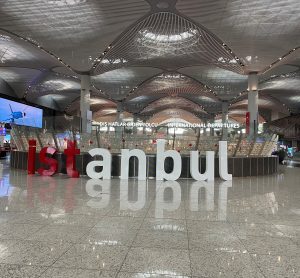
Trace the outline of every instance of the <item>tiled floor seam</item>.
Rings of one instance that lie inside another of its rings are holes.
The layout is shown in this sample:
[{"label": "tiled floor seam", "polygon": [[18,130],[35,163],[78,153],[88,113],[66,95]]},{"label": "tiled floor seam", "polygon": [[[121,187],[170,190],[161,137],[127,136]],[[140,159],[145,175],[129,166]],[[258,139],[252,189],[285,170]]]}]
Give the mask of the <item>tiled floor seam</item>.
[{"label": "tiled floor seam", "polygon": [[187,235],[188,247],[188,253],[190,265],[190,277],[193,277],[192,265],[191,256],[191,250],[190,246],[189,233],[188,225],[187,212],[186,204],[184,205],[185,211],[185,217],[186,231]]},{"label": "tiled floor seam", "polygon": [[[252,235],[248,234],[248,235],[246,234],[245,236],[257,238],[266,238],[281,239],[286,239],[290,241],[291,243],[295,244],[291,238],[286,236],[280,236],[282,237],[278,236],[260,235]],[[235,232],[238,238],[241,240],[241,235],[239,235]],[[298,245],[297,243],[296,245]]]},{"label": "tiled floor seam", "polygon": [[[26,238],[22,239],[17,239],[20,240],[25,240],[30,241],[30,239],[28,237],[30,237],[34,235],[40,231],[41,230],[50,225],[48,224],[44,224],[46,225],[40,225],[43,227],[41,227],[37,230],[35,231],[27,237]],[[15,225],[27,225],[25,224],[12,224]],[[29,223],[28,225],[30,225]]]},{"label": "tiled floor seam", "polygon": [[46,267],[46,269],[36,278],[39,278],[43,276],[43,274],[47,272],[47,270],[51,267]]},{"label": "tiled floor seam", "polygon": [[[130,245],[126,254],[121,264],[119,269],[116,273],[115,278],[118,277],[119,273],[120,273],[123,266],[131,249],[133,248],[133,244],[137,237],[140,230],[142,230],[141,228],[150,209],[153,202],[154,202],[154,198],[153,200],[151,200],[150,204],[144,216],[142,221],[141,222],[139,229],[137,229],[137,232],[131,243],[131,245]],[[156,195],[157,190],[155,193],[155,197]]]},{"label": "tiled floor seam", "polygon": [[[76,245],[76,243],[70,243],[70,247],[65,250],[65,252],[64,252],[56,259],[55,259],[51,265],[47,267],[47,268],[44,273],[49,269],[53,267],[54,264],[68,252],[72,247]],[[89,233],[96,225],[96,224],[90,228],[86,233],[83,233],[85,234],[81,236],[78,240],[82,239],[85,235]],[[40,275],[39,277],[41,277]]]},{"label": "tiled floor seam", "polygon": [[[0,265],[11,265],[15,266],[28,267],[40,267],[38,266],[32,266],[28,265],[16,264],[4,263],[0,263]],[[45,267],[45,270],[43,271],[42,272],[39,276],[36,277],[39,278],[48,270],[48,267]]]},{"label": "tiled floor seam", "polygon": [[233,231],[235,234],[235,235],[239,240],[244,247],[247,252],[248,255],[249,253],[250,259],[254,264],[260,272],[261,275],[266,278],[270,278],[268,277],[266,277],[262,270],[254,259],[253,260],[252,253],[249,252],[244,243],[241,239],[239,235],[237,233],[235,228],[233,228],[235,227],[230,224],[232,223],[229,223],[229,224],[233,230]]}]

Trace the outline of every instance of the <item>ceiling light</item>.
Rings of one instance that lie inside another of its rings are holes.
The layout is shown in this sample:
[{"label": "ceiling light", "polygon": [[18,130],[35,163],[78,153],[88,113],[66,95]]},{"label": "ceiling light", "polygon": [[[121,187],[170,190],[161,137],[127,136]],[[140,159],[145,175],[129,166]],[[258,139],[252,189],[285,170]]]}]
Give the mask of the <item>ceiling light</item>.
[{"label": "ceiling light", "polygon": [[10,37],[6,35],[0,34],[0,41],[7,41],[7,42],[11,41],[11,38]]},{"label": "ceiling light", "polygon": [[103,64],[121,64],[121,63],[123,64],[129,62],[125,59],[104,59],[100,62]]},{"label": "ceiling light", "polygon": [[245,57],[248,62],[251,62],[252,58],[252,56],[247,56]]},{"label": "ceiling light", "polygon": [[77,89],[79,89],[79,86],[77,82],[69,80],[46,80],[41,86],[45,88],[59,90]]},{"label": "ceiling light", "polygon": [[166,34],[168,35],[162,34],[157,34],[150,31],[146,29],[147,30],[140,31],[139,33],[145,38],[149,40],[161,42],[175,42],[185,40],[189,38],[193,37],[198,34],[198,31],[195,29],[191,29],[188,31],[183,32],[178,34]]},{"label": "ceiling light", "polygon": [[60,6],[68,6],[82,4],[86,2],[86,0],[45,0],[43,1],[49,4]]},{"label": "ceiling light", "polygon": [[218,60],[218,62],[224,63],[235,64],[237,63],[236,59],[232,59],[221,57],[219,57]]},{"label": "ceiling light", "polygon": [[104,104],[108,104],[109,102],[104,99],[99,99],[91,98],[90,100],[90,104],[93,105]]},{"label": "ceiling light", "polygon": [[182,78],[182,75],[180,74],[163,74],[159,76],[159,78],[172,79],[177,79]]}]

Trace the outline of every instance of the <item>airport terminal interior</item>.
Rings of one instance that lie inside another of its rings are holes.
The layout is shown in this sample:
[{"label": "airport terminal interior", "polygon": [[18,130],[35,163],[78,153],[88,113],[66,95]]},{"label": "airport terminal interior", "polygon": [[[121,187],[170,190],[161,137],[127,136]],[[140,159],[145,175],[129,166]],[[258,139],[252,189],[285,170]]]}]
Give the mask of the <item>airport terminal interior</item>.
[{"label": "airport terminal interior", "polygon": [[218,278],[279,278],[300,277],[300,4],[299,0],[4,0],[0,4],[0,278]]}]

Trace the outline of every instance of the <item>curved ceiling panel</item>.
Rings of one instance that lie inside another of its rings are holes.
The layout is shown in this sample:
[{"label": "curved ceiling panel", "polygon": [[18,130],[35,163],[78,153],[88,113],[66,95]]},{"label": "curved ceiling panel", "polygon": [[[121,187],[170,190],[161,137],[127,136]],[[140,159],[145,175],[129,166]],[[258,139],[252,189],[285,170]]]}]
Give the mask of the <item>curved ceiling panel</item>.
[{"label": "curved ceiling panel", "polygon": [[47,53],[32,44],[31,43],[11,34],[0,29],[0,66],[11,67],[24,67],[36,69],[42,69],[55,67],[60,65],[59,61]]},{"label": "curved ceiling panel", "polygon": [[154,77],[141,84],[138,88],[131,92],[131,93],[127,100],[130,100],[142,95],[147,95],[160,94],[174,97],[188,94],[189,95],[195,95],[209,98],[214,100],[218,100],[217,99],[212,90],[205,85],[189,77],[179,73],[175,72],[168,73],[164,73]]},{"label": "curved ceiling panel", "polygon": [[247,1],[249,0],[232,0],[228,1],[210,0],[178,0],[177,5],[177,9],[197,22],[205,26],[229,45],[242,60],[246,65],[245,69],[249,71],[258,71],[262,70],[287,52],[295,47],[300,46],[300,6],[298,0],[279,0],[275,1],[263,0]]},{"label": "curved ceiling panel", "polygon": [[115,100],[121,100],[127,97],[127,94],[135,88],[141,83],[145,80],[161,72],[159,70],[154,68],[144,67],[126,67],[128,68],[123,68],[104,73],[100,75],[92,77],[92,82],[96,88],[104,92],[106,95]]},{"label": "curved ceiling panel", "polygon": [[124,103],[127,109],[134,112],[137,112],[141,110],[145,107],[151,102],[160,98],[169,96],[172,97],[183,97],[192,101],[196,104],[202,107],[205,107],[205,111],[206,110],[219,104],[219,100],[211,89],[205,85],[189,77],[184,75],[177,72],[165,72],[165,73],[157,75],[147,80],[135,89],[131,91]]},{"label": "curved ceiling panel", "polygon": [[86,71],[90,69],[93,62],[94,58],[98,56],[116,36],[149,11],[149,6],[147,2],[140,0],[75,0],[42,0],[38,1],[34,0],[21,1],[17,0],[7,0],[1,2],[0,11],[0,25],[3,28],[23,36],[41,45],[46,49],[54,53],[75,69],[82,71]]},{"label": "curved ceiling panel", "polygon": [[[271,64],[261,71],[260,74],[266,74],[268,75],[270,71],[273,71],[277,69],[278,67],[283,68],[289,66],[298,69],[300,68],[300,46],[299,46],[295,48],[294,48],[281,56]],[[293,71],[292,69],[289,71]],[[280,70],[277,71],[280,72]],[[284,73],[284,72],[285,71],[281,72]]]},{"label": "curved ceiling panel", "polygon": [[187,67],[179,70],[180,73],[186,74],[207,85],[216,93],[218,97],[224,100],[228,100],[232,99],[236,96],[242,91],[246,90],[248,85],[248,77],[243,75],[238,74],[233,72],[212,66],[199,66],[195,67]]},{"label": "curved ceiling panel", "polygon": [[[7,82],[9,86],[13,89],[17,97],[22,99],[26,92],[26,89],[31,85],[35,78],[41,74],[42,73],[38,70],[31,69],[25,68],[16,68],[10,67],[8,68],[4,67],[0,67],[0,78]],[[5,94],[5,91],[1,93]]]},{"label": "curved ceiling panel", "polygon": [[136,96],[136,97],[124,102],[123,103],[126,110],[131,112],[134,113],[138,113],[149,104],[154,101],[159,99],[164,96],[160,94],[151,95],[147,94],[147,95]]},{"label": "curved ceiling panel", "polygon": [[220,112],[222,109],[222,102],[218,100],[215,100],[206,96],[187,95],[186,94],[185,98],[195,103],[204,107],[205,111],[211,114],[215,114]]},{"label": "curved ceiling panel", "polygon": [[106,49],[103,55],[99,56],[97,63],[93,66],[95,75],[101,73],[125,66],[136,65],[151,66],[168,70],[173,70],[190,65],[205,65],[210,64],[236,72],[243,73],[243,66],[238,57],[236,57],[230,49],[213,35],[205,30],[205,29],[178,15],[170,12],[159,12],[150,15],[140,21]]},{"label": "curved ceiling panel", "polygon": [[181,97],[166,97],[157,100],[151,103],[145,108],[140,112],[143,114],[151,114],[155,113],[156,110],[161,110],[162,108],[166,109],[167,108],[179,108],[183,109],[183,108],[194,113],[206,113],[203,109],[202,107],[191,101]]},{"label": "curved ceiling panel", "polygon": [[44,105],[44,106],[60,110],[64,110],[67,105],[72,102],[72,100],[80,96],[80,80],[72,77],[67,76],[52,72],[47,71],[41,74],[34,80],[32,82],[26,93],[26,100],[34,103],[38,102],[39,105]]},{"label": "curved ceiling panel", "polygon": [[[138,112],[150,103],[161,98],[166,96],[163,94],[157,94],[153,95],[146,94],[148,95],[144,95],[138,96],[129,100],[124,103],[124,105],[129,111],[134,112]],[[204,107],[207,112],[211,113],[215,113],[215,112],[220,110],[222,105],[222,103],[212,98],[205,96],[198,96],[186,94],[185,93],[184,98]]]},{"label": "curved ceiling panel", "polygon": [[80,77],[80,74],[76,73],[69,68],[69,67],[62,66],[59,66],[51,68],[52,71],[56,73],[70,76],[75,77]]},{"label": "curved ceiling panel", "polygon": [[0,77],[0,93],[3,95],[5,95],[13,97],[18,97],[14,91],[7,82]]},{"label": "curved ceiling panel", "polygon": [[267,81],[270,79],[280,77],[281,75],[285,76],[287,74],[289,75],[299,70],[299,67],[294,65],[280,65],[276,67],[259,76],[259,81],[262,82]]},{"label": "curved ceiling panel", "polygon": [[64,111],[68,104],[78,98],[78,93],[76,92],[68,92],[68,94],[58,94],[60,93],[54,94],[45,94],[38,97],[34,97],[30,96],[26,98],[29,101],[36,104],[50,108],[61,111]]},{"label": "curved ceiling panel", "polygon": [[61,93],[72,92],[76,92],[80,95],[81,84],[80,86],[80,81],[79,79],[51,72],[46,72],[43,74],[38,78],[32,82],[30,87],[27,93],[27,97],[38,97],[43,95]]},{"label": "curved ceiling panel", "polygon": [[[115,108],[108,108],[99,111],[95,113],[93,113],[93,119],[94,121],[103,122],[112,122],[116,121],[117,113],[117,109]],[[127,112],[124,112],[123,115],[123,119],[127,121],[128,120],[132,120],[132,114]]]},{"label": "curved ceiling panel", "polygon": [[272,97],[278,100],[281,105],[290,109],[294,113],[300,113],[300,71],[296,71],[298,72],[293,72],[285,74],[280,75],[279,77],[271,78],[260,85],[260,91],[262,95],[267,95]]},{"label": "curved ceiling panel", "polygon": [[[230,108],[228,113],[228,117],[242,124],[245,124],[246,118],[246,116],[247,108],[243,108],[239,107],[241,108]],[[266,121],[265,118],[262,117],[262,115],[259,115],[259,123],[264,123]]]},{"label": "curved ceiling panel", "polygon": [[295,90],[299,89],[300,75],[300,71],[294,71],[296,72],[285,73],[287,74],[282,74],[273,78],[271,78],[259,85],[259,89],[262,90],[270,89],[275,90]]},{"label": "curved ceiling panel", "polygon": [[[260,93],[258,101],[258,107],[259,111],[263,109],[266,110],[272,111],[276,111],[284,114],[289,115],[289,111],[287,110],[285,106],[282,105],[279,101],[275,99],[270,96],[265,96]],[[245,100],[241,100],[231,105],[231,109],[240,109],[240,108],[244,109],[248,109],[248,99],[243,99]]]},{"label": "curved ceiling panel", "polygon": [[[109,100],[105,99],[101,97],[95,93],[92,93],[90,97],[90,109],[93,113],[102,111],[103,114],[108,113],[115,113],[117,105],[113,102]],[[71,103],[66,108],[65,112],[72,115],[79,115],[80,113],[80,97],[76,99]]]},{"label": "curved ceiling panel", "polygon": [[174,123],[176,120],[182,119],[190,123],[201,123],[201,119],[196,116],[190,112],[185,110],[180,109],[176,109],[172,108],[173,109],[167,109],[159,112],[155,114],[146,121],[149,122],[159,123],[172,119]]},{"label": "curved ceiling panel", "polygon": [[293,91],[281,90],[279,91],[267,90],[262,93],[269,95],[278,100],[282,107],[283,106],[288,108],[290,112],[295,113],[300,113],[300,90],[298,90],[298,92]]}]

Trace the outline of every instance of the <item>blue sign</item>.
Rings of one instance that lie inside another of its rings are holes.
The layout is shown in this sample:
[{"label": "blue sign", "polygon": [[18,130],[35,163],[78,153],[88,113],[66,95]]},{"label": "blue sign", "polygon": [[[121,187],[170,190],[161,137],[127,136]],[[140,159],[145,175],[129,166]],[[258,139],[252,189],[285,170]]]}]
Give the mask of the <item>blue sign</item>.
[{"label": "blue sign", "polygon": [[6,136],[6,129],[2,127],[0,127],[0,136]]},{"label": "blue sign", "polygon": [[43,110],[38,108],[27,105],[13,101],[8,100],[3,98],[0,98],[0,108],[1,106],[0,115],[0,122],[28,126],[42,128]]}]

